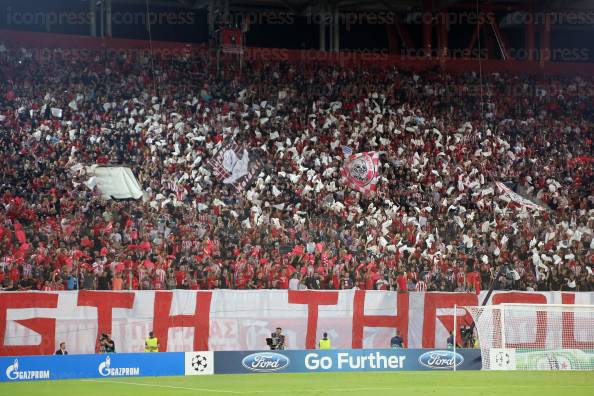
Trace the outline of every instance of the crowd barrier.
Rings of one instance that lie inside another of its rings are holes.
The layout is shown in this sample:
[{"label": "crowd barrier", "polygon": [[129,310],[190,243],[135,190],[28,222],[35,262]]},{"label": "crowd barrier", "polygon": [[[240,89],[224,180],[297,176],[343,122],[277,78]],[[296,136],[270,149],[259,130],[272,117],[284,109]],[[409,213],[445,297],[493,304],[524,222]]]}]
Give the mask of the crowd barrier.
[{"label": "crowd barrier", "polygon": [[331,350],[249,351],[245,352],[231,351],[224,351],[144,353],[100,354],[86,355],[0,357],[0,382],[8,382],[90,378],[199,375],[224,374],[333,372],[439,370],[467,370],[479,370],[481,366],[480,351],[475,349],[461,349],[455,352],[449,350],[429,349],[343,349]]}]

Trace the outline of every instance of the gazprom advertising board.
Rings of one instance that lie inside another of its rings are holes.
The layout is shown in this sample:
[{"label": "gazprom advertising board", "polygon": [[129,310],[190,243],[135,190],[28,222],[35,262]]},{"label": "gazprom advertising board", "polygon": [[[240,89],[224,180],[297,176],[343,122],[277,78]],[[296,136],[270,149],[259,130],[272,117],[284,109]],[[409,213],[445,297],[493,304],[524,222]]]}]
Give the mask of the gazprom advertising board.
[{"label": "gazprom advertising board", "polygon": [[215,352],[215,373],[227,374],[234,373],[314,372],[393,371],[418,370],[453,370],[455,365],[457,370],[481,369],[480,350],[460,350],[455,353],[449,350],[411,349],[367,349],[351,350],[303,350],[252,352]]},{"label": "gazprom advertising board", "polygon": [[0,382],[8,382],[34,380],[41,380],[87,378],[104,378],[150,376],[167,376],[213,374],[213,352],[172,352],[167,353],[102,354],[86,355],[0,357]]}]

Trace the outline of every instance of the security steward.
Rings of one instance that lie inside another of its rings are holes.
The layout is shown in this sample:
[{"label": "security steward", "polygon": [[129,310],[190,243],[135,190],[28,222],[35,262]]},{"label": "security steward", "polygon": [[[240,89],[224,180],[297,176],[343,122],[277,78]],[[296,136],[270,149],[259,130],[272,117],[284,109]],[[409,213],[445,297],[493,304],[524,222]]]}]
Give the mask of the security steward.
[{"label": "security steward", "polygon": [[322,350],[330,350],[331,348],[331,342],[329,338],[328,337],[327,333],[323,333],[323,337],[319,342],[319,349]]},{"label": "security steward", "polygon": [[145,352],[159,352],[160,344],[158,340],[158,338],[154,337],[154,336],[153,331],[149,332],[149,336],[145,341]]}]

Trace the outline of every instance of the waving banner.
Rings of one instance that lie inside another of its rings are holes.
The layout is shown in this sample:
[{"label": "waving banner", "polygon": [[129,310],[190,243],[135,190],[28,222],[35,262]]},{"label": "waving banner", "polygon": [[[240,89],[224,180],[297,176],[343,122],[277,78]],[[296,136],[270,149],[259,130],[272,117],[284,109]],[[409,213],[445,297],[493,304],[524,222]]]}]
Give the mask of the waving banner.
[{"label": "waving banner", "polygon": [[104,199],[130,199],[128,198],[138,199],[142,198],[143,194],[142,187],[132,172],[130,168],[122,166],[90,166],[85,168],[87,173],[90,178],[86,183],[87,187],[92,190],[96,185]]},{"label": "waving banner", "polygon": [[545,208],[535,203],[515,192],[508,187],[504,184],[498,181],[495,182],[495,183],[505,199],[509,201],[513,201],[517,205],[531,209],[542,211],[546,210]]},{"label": "waving banner", "polygon": [[223,145],[209,162],[209,167],[211,168],[216,179],[220,182],[233,185],[239,191],[245,190],[256,176],[258,175],[262,167],[261,162],[255,152],[249,149],[246,145],[238,143],[233,140],[228,140]]},{"label": "waving banner", "polygon": [[347,185],[356,190],[364,193],[368,193],[377,189],[377,182],[379,175],[379,154],[373,151],[371,152],[364,152],[351,155],[347,159],[342,171],[343,177]]}]

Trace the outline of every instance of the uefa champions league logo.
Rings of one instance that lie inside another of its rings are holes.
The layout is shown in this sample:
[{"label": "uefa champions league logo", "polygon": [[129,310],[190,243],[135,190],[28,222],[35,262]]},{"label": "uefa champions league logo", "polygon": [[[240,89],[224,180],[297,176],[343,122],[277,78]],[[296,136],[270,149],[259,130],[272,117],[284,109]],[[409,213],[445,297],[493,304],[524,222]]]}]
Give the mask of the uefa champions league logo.
[{"label": "uefa champions league logo", "polygon": [[199,352],[185,352],[184,361],[184,366],[185,375],[203,375],[214,374],[213,356],[213,352],[205,351]]},{"label": "uefa champions league logo", "polygon": [[501,368],[505,368],[509,366],[511,361],[511,357],[510,357],[509,353],[503,351],[499,351],[495,357],[495,361],[498,367]]},{"label": "uefa champions league logo", "polygon": [[208,358],[199,354],[192,358],[191,365],[193,369],[197,372],[203,372],[207,369],[208,365]]}]

